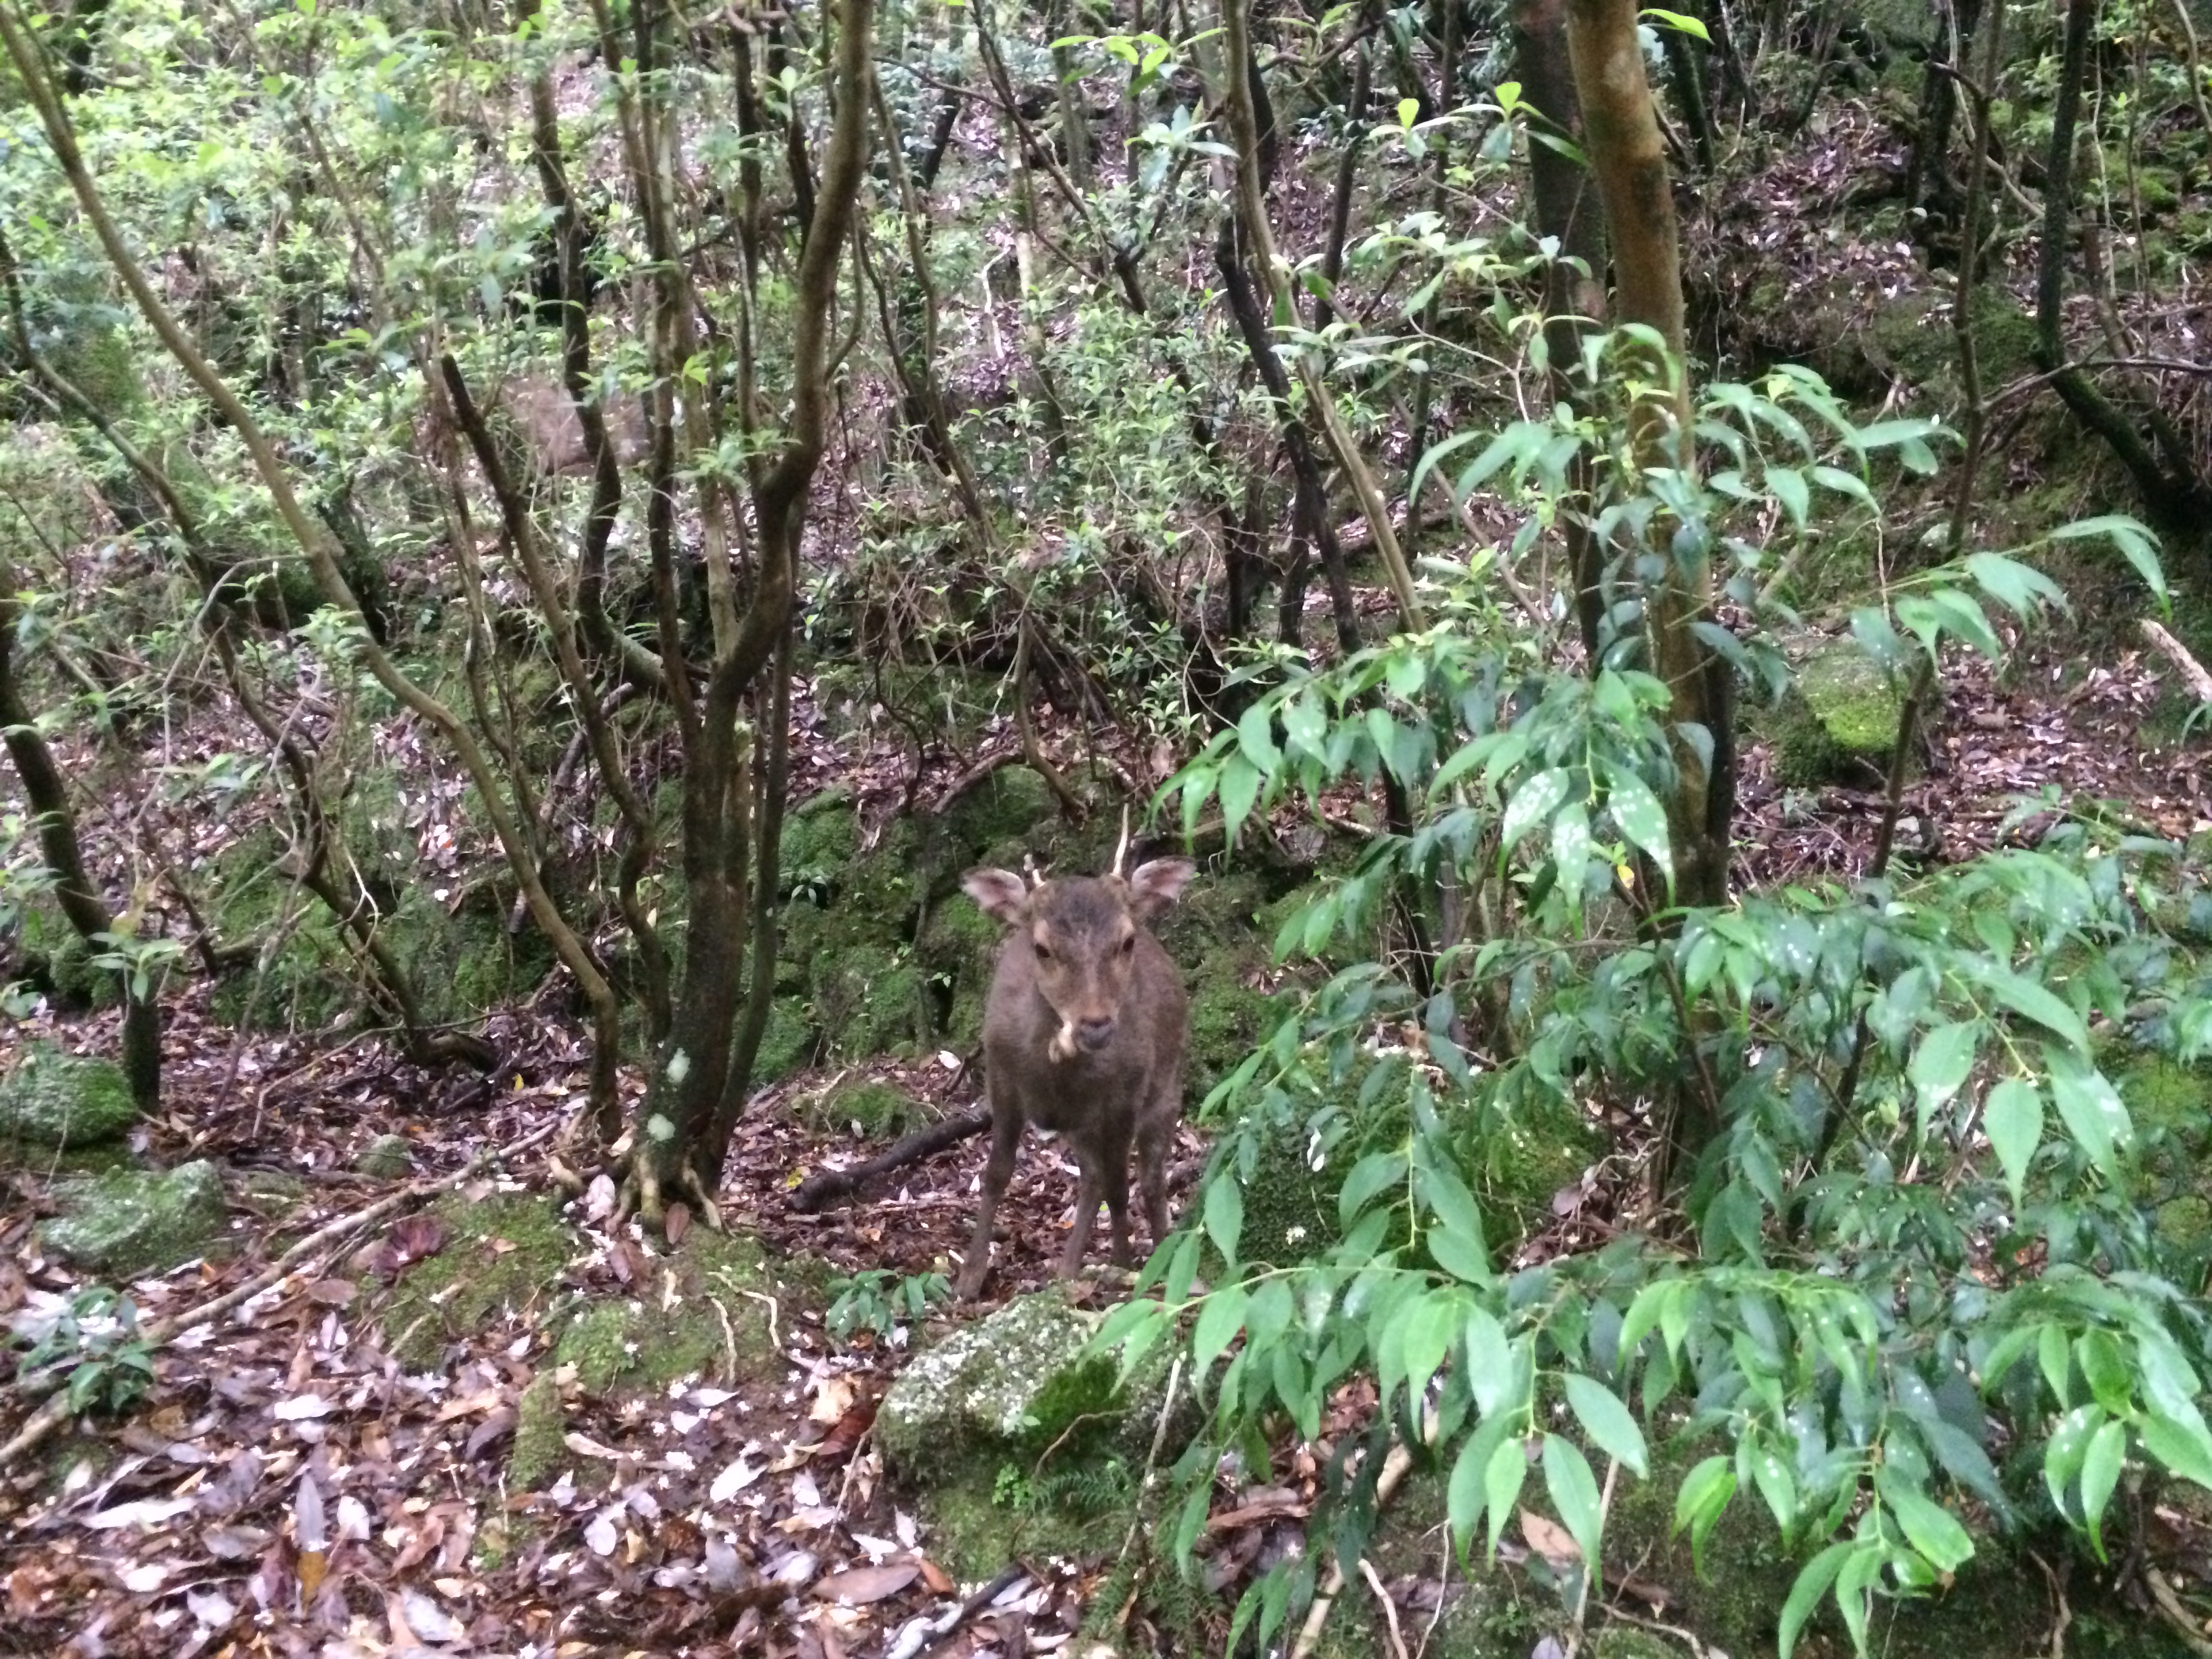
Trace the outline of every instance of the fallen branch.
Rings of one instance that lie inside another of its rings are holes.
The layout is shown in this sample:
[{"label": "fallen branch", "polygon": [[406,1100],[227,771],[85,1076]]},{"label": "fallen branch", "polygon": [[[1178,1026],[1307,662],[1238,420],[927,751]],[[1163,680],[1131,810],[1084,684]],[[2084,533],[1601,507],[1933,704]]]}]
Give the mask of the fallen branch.
[{"label": "fallen branch", "polygon": [[2197,703],[2212,702],[2212,675],[2179,640],[2156,621],[2143,619],[2139,627],[2146,640],[2177,668]]},{"label": "fallen branch", "polygon": [[987,1109],[976,1109],[945,1120],[905,1136],[884,1153],[847,1169],[819,1170],[799,1185],[788,1200],[790,1208],[804,1213],[813,1213],[833,1200],[853,1195],[865,1182],[886,1171],[921,1159],[982,1132],[992,1121]]},{"label": "fallen branch", "polygon": [[[414,1183],[326,1224],[295,1243],[270,1266],[244,1283],[198,1307],[146,1325],[141,1339],[149,1349],[157,1348],[190,1330],[201,1327],[282,1281],[298,1266],[354,1233],[409,1206],[459,1185],[491,1162],[507,1160],[549,1138],[559,1125],[550,1122],[500,1149],[480,1152],[457,1172]],[[0,1471],[40,1444],[72,1414],[60,1378],[48,1380],[55,1391],[0,1449]]]}]

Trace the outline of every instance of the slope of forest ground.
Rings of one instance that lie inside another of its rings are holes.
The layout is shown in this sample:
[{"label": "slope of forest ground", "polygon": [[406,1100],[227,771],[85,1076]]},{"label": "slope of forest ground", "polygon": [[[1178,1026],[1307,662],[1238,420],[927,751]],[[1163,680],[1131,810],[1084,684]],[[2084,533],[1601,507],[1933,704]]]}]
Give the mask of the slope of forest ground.
[{"label": "slope of forest ground", "polygon": [[[1099,869],[1187,753],[1057,711],[1040,716],[1042,749],[1091,805],[1075,825],[1024,759],[1013,671],[854,664],[826,646],[795,670],[777,996],[713,1231],[694,1218],[663,1237],[617,1217],[605,1177],[569,1200],[547,1192],[544,1148],[585,1109],[590,1038],[570,988],[485,865],[465,787],[407,716],[375,710],[348,817],[354,846],[407,895],[393,929],[435,995],[434,1021],[476,1026],[497,1055],[482,1073],[417,1065],[368,1009],[336,933],[303,904],[265,808],[212,820],[174,783],[218,776],[259,739],[210,712],[124,735],[86,721],[54,738],[86,804],[83,829],[112,892],[149,855],[223,906],[177,932],[254,939],[266,948],[220,975],[179,972],[166,994],[162,1105],[100,1147],[9,1148],[0,1237],[0,1315],[35,1339],[90,1285],[125,1285],[142,1324],[204,1311],[310,1242],[280,1278],[158,1346],[143,1397],[118,1416],[87,1413],[0,1476],[0,1628],[11,1649],[84,1653],[743,1652],[835,1656],[1218,1652],[1236,1595],[1308,1541],[1378,1407],[1365,1377],[1334,1389],[1316,1437],[1279,1431],[1223,1459],[1191,1581],[1171,1565],[1160,1451],[1188,1399],[1155,1367],[1118,1399],[1094,1364],[1071,1360],[1042,1419],[933,1442],[876,1420],[885,1392],[917,1352],[946,1352],[987,1316],[938,1295],[966,1245],[985,1149],[966,1138],[815,1213],[793,1206],[797,1186],[977,1103],[977,1024],[995,933],[957,892],[969,865]],[[2117,558],[2060,563],[2080,621],[1990,665],[1957,653],[1903,796],[1899,856],[1922,870],[2037,840],[2059,817],[2201,847],[2212,799],[2181,673],[2128,625],[2143,599]],[[1414,1468],[1313,1651],[1478,1659],[1767,1653],[1797,1562],[1764,1520],[1738,1508],[1693,1559],[1654,1482],[1620,1485],[1606,1566],[1577,1623],[1560,1612],[1574,1541],[1524,1510],[1488,1570],[1454,1565],[1440,1471]],[[1952,406],[1948,357],[1929,346],[1946,289],[1900,243],[1882,191],[1902,166],[1893,130],[1855,99],[1828,104],[1757,178],[1709,179],[1689,232],[1707,349],[1747,374],[1776,360],[1813,362],[1864,416]],[[2166,1490],[2109,1523],[2109,1565],[2053,1536],[1991,1541],[1958,1579],[1882,1615],[1877,1651],[1970,1658],[2204,1651],[2212,1548],[2206,1514]],[[1199,884],[1159,932],[1193,990],[1193,1109],[1320,977],[1273,961],[1279,927],[1382,826],[1380,803],[1346,791],[1319,818],[1289,809],[1232,849],[1206,844]],[[1863,876],[1885,810],[1879,763],[1897,726],[1895,694],[1851,684],[1836,704],[1747,708],[1735,872],[1748,894]],[[1538,1121],[1481,1193],[1503,1266],[1519,1268],[1635,1231],[1647,1200],[1601,1103],[1587,1121]],[[119,1050],[114,994],[46,910],[17,921],[8,1042],[19,1069]],[[990,1301],[1059,1338],[1116,1297],[1106,1273],[1039,1300],[1072,1215],[1073,1164],[1031,1138],[1007,1199]],[[180,1194],[191,1259],[137,1278],[136,1250],[174,1255],[173,1241],[131,1231],[100,1269],[65,1262],[46,1228],[108,1170],[207,1164],[222,1196]],[[2125,506],[2117,474],[2047,407],[2010,425],[1990,466],[1989,534]],[[2203,1235],[2212,1083],[2148,1057],[2128,1060],[2131,1106],[2170,1127],[2160,1224]],[[1854,527],[1803,551],[1793,659],[1817,662],[1893,567]],[[835,450],[811,560],[847,570],[897,545],[872,532],[864,458]],[[2188,274],[2141,318],[2144,356],[2187,356],[2210,321]],[[1332,1227],[1335,1199],[1293,1154],[1255,1231]],[[1316,146],[1285,185],[1285,225],[1319,233],[1328,156]],[[81,592],[136,555],[95,525],[62,559]],[[1946,503],[1899,478],[1887,547],[1917,547]],[[1183,1128],[1172,1171],[1177,1206],[1193,1199],[1217,1121]],[[2178,635],[2212,645],[2199,573],[2176,568]],[[2173,194],[2183,236],[2212,211],[2202,177]],[[979,170],[997,142],[977,109],[955,139]],[[136,1360],[130,1337],[85,1316],[95,1346]],[[1798,1650],[1850,1650],[1832,1613]],[[1361,567],[1358,609],[1387,613],[1388,587]],[[586,811],[568,849],[588,864],[597,826]],[[13,1433],[38,1402],[10,1394],[0,1420]],[[1020,347],[980,371],[1018,379]],[[1662,1448],[1656,1476],[1703,1448]]]}]

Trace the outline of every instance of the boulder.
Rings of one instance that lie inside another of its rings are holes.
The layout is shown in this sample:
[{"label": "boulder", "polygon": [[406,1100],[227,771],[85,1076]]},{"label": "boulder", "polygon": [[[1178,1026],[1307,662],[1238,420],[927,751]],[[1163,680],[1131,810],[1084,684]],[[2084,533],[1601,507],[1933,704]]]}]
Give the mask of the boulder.
[{"label": "boulder", "polygon": [[1103,1316],[1072,1307],[1055,1290],[1017,1297],[984,1320],[955,1331],[908,1364],[883,1399],[875,1426],[891,1469],[911,1479],[943,1472],[951,1459],[992,1449],[1034,1449],[1050,1444],[1079,1418],[1093,1418],[1103,1430],[1116,1422],[1148,1441],[1159,1402],[1165,1367],[1142,1366],[1128,1389],[1116,1390],[1116,1358],[1089,1352],[1088,1345]]},{"label": "boulder", "polygon": [[204,1254],[222,1235],[227,1213],[222,1182],[214,1165],[204,1159],[163,1172],[122,1169],[58,1188],[64,1213],[40,1228],[41,1241],[52,1254],[82,1268],[120,1280],[161,1272]]},{"label": "boulder", "polygon": [[124,1073],[114,1063],[102,1059],[68,1055],[47,1043],[32,1044],[0,1085],[0,1142],[16,1140],[51,1150],[79,1147],[120,1139],[139,1116]]}]

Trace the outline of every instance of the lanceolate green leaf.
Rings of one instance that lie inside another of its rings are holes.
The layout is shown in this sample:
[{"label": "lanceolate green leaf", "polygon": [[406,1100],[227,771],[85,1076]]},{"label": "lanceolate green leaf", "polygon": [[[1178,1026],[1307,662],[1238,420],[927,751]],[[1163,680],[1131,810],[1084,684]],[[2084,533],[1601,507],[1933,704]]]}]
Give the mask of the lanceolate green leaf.
[{"label": "lanceolate green leaf", "polygon": [[1563,1387],[1570,1407],[1592,1443],[1642,1477],[1649,1474],[1644,1434],[1626,1407],[1613,1392],[1591,1377],[1579,1373],[1568,1373]]}]

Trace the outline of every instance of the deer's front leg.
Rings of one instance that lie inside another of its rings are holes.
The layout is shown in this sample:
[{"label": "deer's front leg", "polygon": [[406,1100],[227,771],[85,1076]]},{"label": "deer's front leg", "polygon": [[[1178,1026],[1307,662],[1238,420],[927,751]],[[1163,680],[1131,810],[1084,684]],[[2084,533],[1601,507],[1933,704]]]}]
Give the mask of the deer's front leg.
[{"label": "deer's front leg", "polygon": [[1023,1117],[1015,1111],[1000,1109],[994,1104],[992,1150],[984,1173],[977,1222],[957,1285],[957,1295],[963,1300],[973,1300],[981,1290],[989,1268],[991,1240],[995,1212],[1014,1168],[1024,1126]]}]

